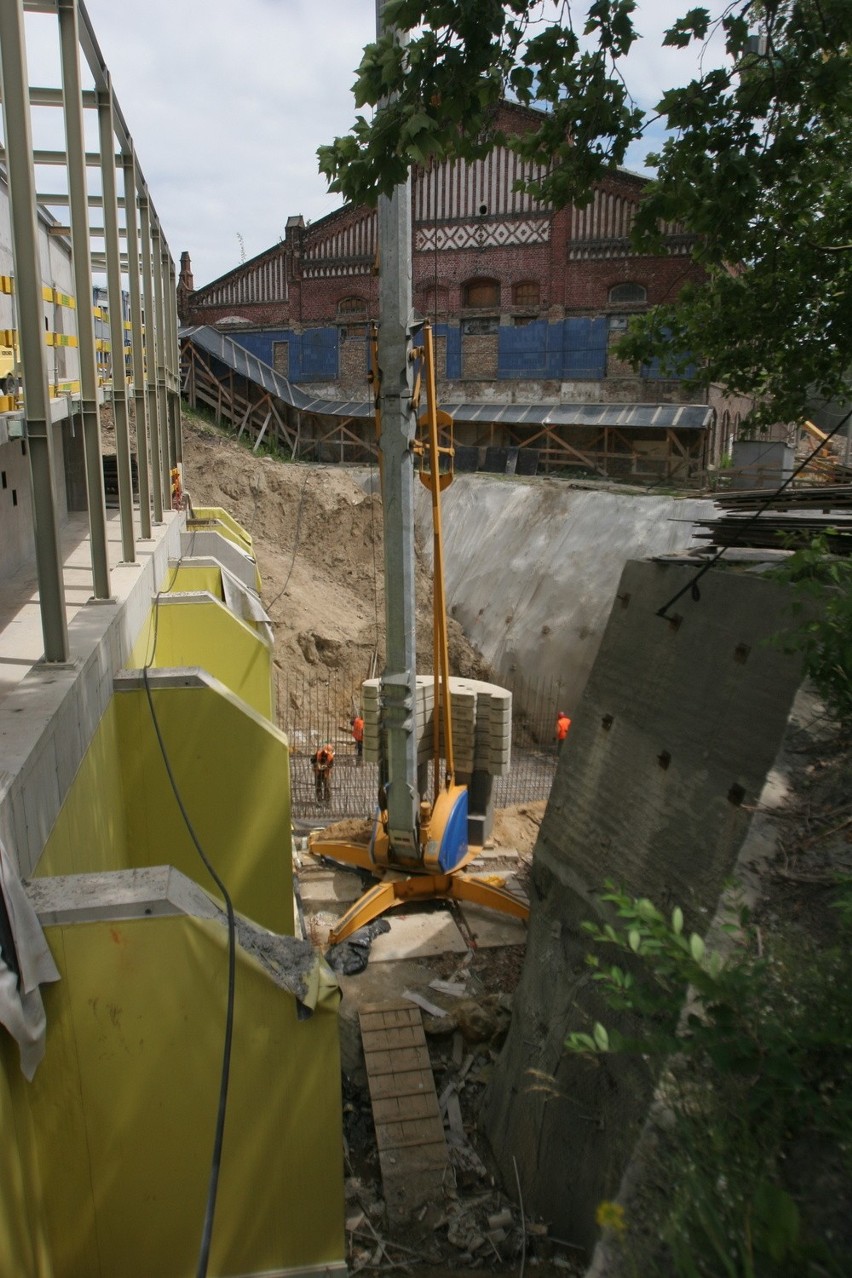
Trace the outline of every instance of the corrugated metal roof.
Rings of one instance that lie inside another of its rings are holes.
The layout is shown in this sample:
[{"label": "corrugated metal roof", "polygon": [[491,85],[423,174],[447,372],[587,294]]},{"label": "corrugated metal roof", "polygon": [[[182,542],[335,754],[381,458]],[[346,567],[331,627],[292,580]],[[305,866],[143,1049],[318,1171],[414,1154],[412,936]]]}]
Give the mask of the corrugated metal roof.
[{"label": "corrugated metal roof", "polygon": [[[624,404],[482,403],[462,402],[442,404],[442,408],[453,416],[455,422],[539,426],[613,427],[625,430],[650,429],[705,430],[713,419],[713,408],[699,404]],[[181,338],[187,338],[241,375],[253,381],[278,398],[302,412],[334,417],[372,419],[375,410],[372,401],[334,400],[311,396],[244,349],[240,344],[208,325],[181,329]]]}]

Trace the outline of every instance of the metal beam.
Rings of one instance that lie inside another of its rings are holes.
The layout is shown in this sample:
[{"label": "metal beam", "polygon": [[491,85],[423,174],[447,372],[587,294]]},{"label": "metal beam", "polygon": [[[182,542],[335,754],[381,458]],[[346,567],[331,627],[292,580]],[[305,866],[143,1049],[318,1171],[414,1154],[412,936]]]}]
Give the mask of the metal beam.
[{"label": "metal beam", "polygon": [[[381,685],[388,782],[386,792],[390,843],[397,862],[419,864],[419,796],[417,782],[414,509],[414,475],[412,446],[417,426],[412,399],[411,327],[413,320],[411,264],[411,197],[410,180],[396,187],[391,197],[380,197],[378,207],[380,324],[378,337],[379,397],[382,425],[381,437],[386,631],[386,663]],[[376,0],[377,34],[382,35],[384,0]]]},{"label": "metal beam", "polygon": [[165,348],[164,299],[161,246],[162,240],[159,224],[152,220],[151,240],[152,246],[152,269],[155,301],[154,314],[156,326],[156,380],[158,407],[158,419],[162,430],[161,443],[163,464],[161,474],[161,489],[164,508],[171,509],[170,469],[172,465],[168,437],[168,412],[165,365]]},{"label": "metal beam", "polygon": [[123,561],[128,564],[136,562],[133,520],[132,486],[124,354],[124,336],[116,190],[116,172],[114,160],[114,122],[112,96],[107,77],[107,85],[101,96],[98,115],[101,154],[104,160],[101,170],[106,241],[106,261],[112,372],[112,399],[116,444],[118,485]]},{"label": "metal beam", "polygon": [[137,466],[139,482],[140,536],[150,540],[151,532],[147,407],[144,377],[143,329],[139,264],[136,194],[136,172],[133,151],[123,157],[125,204],[129,246],[133,263],[128,272],[130,300],[135,419],[137,442]]},{"label": "metal beam", "polygon": [[32,485],[34,534],[45,661],[67,662],[69,650],[52,460],[52,434],[43,317],[42,293],[30,117],[26,78],[27,62],[24,31],[24,14],[21,0],[2,0],[0,7],[0,85],[2,89],[4,133],[9,149],[8,170],[14,259],[16,278],[15,301],[18,317],[18,336],[25,381],[24,410]]},{"label": "metal beam", "polygon": [[81,393],[81,409],[94,598],[109,599],[111,592],[107,540],[99,409],[97,393],[97,366],[92,305],[83,305],[83,299],[91,299],[91,266],[84,152],[84,132],[79,55],[77,0],[60,0],[58,16],[63,88],[65,103],[64,115],[71,214],[72,260],[76,293],[79,303],[76,312]]},{"label": "metal beam", "polygon": [[161,445],[161,431],[157,390],[157,325],[152,271],[151,234],[150,210],[147,198],[140,198],[141,237],[141,262],[145,326],[144,330],[145,352],[145,381],[146,385],[152,476],[152,495],[155,523],[161,523],[163,519],[163,465]]}]

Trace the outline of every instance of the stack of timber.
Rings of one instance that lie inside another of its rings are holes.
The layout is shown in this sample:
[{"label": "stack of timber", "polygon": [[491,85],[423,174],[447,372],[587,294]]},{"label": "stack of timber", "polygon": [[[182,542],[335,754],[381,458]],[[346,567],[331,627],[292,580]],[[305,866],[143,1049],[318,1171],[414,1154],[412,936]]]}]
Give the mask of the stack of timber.
[{"label": "stack of timber", "polygon": [[723,511],[716,520],[702,522],[697,537],[718,547],[748,547],[771,550],[795,550],[810,544],[815,537],[824,537],[830,553],[844,555],[852,554],[852,484],[811,488],[789,488],[768,498],[766,491],[734,492],[717,499],[716,504]]}]

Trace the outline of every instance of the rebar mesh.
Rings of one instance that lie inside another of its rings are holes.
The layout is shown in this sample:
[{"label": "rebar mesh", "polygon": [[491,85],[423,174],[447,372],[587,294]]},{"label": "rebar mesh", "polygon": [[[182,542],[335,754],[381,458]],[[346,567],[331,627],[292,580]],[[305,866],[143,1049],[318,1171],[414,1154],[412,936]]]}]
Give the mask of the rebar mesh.
[{"label": "rebar mesh", "polygon": [[[378,787],[378,766],[358,760],[350,722],[360,705],[361,687],[365,674],[360,668],[334,670],[327,678],[279,676],[277,690],[278,722],[290,742],[291,811],[296,820],[324,825],[342,819],[371,817],[376,808]],[[494,795],[496,807],[548,799],[557,761],[555,722],[559,705],[560,683],[556,680],[501,679],[499,684],[513,693],[512,765],[507,776],[495,778]],[[332,744],[336,755],[330,779],[330,797],[323,801],[317,796],[311,755],[324,744]]]}]

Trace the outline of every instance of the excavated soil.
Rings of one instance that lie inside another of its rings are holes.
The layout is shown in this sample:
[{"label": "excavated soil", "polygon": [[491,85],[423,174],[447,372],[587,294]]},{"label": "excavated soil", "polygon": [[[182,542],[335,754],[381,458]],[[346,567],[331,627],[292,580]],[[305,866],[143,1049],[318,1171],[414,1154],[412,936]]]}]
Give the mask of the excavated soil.
[{"label": "excavated soil", "polygon": [[[378,670],[384,659],[384,614],[382,513],[376,469],[344,469],[326,465],[290,464],[259,455],[193,415],[183,416],[184,482],[195,506],[223,506],[252,536],[263,581],[263,600],[274,626],[274,666],[292,684],[325,682],[338,670],[361,666],[367,678],[375,655]],[[450,661],[453,673],[466,677],[490,679],[490,669],[451,617],[449,621]],[[431,575],[417,554],[416,570],[417,633],[431,636]],[[432,654],[430,642],[418,651],[418,670],[432,671]]]}]

